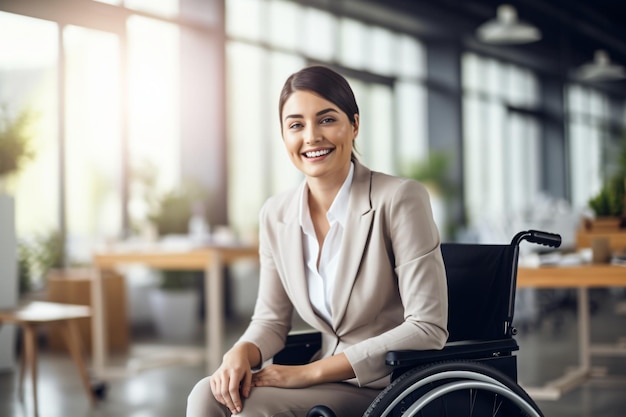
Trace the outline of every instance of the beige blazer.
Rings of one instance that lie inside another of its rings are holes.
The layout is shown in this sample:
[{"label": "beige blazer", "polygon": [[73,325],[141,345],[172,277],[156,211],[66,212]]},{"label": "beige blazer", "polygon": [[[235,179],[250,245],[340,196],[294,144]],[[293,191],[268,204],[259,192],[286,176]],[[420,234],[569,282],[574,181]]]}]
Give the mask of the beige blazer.
[{"label": "beige blazer", "polygon": [[240,339],[257,345],[265,361],[283,348],[286,334],[290,331],[293,309],[312,327],[322,332],[322,348],[317,357],[321,358],[344,352],[353,367],[356,378],[347,382],[379,389],[387,384],[391,369],[385,365],[384,356],[387,351],[405,349],[441,349],[447,338],[447,292],[445,271],[440,248],[439,234],[433,219],[429,196],[424,186],[413,180],[391,176],[372,171],[355,161],[354,177],[350,192],[347,222],[340,251],[340,259],[332,297],[332,323],[328,323],[315,312],[309,300],[303,256],[302,234],[298,219],[300,197],[303,191],[304,182],[297,188],[269,199],[260,212],[260,278],[258,298],[250,325]]}]

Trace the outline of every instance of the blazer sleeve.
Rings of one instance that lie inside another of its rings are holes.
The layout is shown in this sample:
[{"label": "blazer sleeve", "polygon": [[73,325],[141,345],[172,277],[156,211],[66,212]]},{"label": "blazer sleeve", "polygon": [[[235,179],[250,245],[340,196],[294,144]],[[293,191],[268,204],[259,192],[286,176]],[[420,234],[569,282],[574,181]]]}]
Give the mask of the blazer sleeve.
[{"label": "blazer sleeve", "polygon": [[[378,216],[383,216],[387,235],[376,238],[386,240],[391,246],[394,271],[389,272],[397,276],[397,284],[403,310],[404,318],[397,326],[347,347],[344,351],[354,370],[359,386],[367,385],[388,375],[392,369],[385,365],[384,358],[387,351],[409,349],[423,350],[428,349],[442,349],[447,339],[447,283],[443,259],[441,254],[439,233],[433,219],[428,192],[422,184],[411,180],[405,180],[395,190],[379,208]],[[397,308],[389,304],[388,309]]]},{"label": "blazer sleeve", "polygon": [[268,202],[262,208],[260,213],[259,248],[260,265],[259,288],[254,311],[249,326],[237,342],[251,342],[259,348],[262,357],[261,364],[283,348],[287,335],[291,328],[291,321],[294,307],[287,294],[280,279],[275,263],[275,259],[272,252],[270,235],[273,222],[269,214],[272,210],[268,208]]}]

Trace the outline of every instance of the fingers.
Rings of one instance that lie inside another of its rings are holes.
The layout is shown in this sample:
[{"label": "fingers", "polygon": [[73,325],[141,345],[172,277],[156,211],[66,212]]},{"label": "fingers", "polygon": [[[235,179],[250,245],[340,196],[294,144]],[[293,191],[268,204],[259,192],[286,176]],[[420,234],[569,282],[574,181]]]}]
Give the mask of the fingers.
[{"label": "fingers", "polygon": [[242,401],[240,395],[240,381],[232,377],[229,382],[228,392],[232,406],[228,405],[229,409],[235,414],[241,412],[242,406]]},{"label": "fingers", "polygon": [[218,402],[224,405],[234,414],[241,412],[242,408],[242,402],[239,391],[239,379],[224,375],[218,375],[216,374],[211,377],[211,391]]},{"label": "fingers", "polygon": [[244,398],[248,398],[250,394],[250,392],[252,385],[252,372],[248,372],[245,376],[241,387],[241,392]]}]

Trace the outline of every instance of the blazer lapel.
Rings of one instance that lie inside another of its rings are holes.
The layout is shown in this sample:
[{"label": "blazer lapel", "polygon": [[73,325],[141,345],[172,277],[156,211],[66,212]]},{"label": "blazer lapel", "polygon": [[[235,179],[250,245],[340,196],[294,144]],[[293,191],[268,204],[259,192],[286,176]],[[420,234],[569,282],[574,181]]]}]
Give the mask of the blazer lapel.
[{"label": "blazer lapel", "polygon": [[340,261],[338,266],[334,289],[332,294],[333,324],[334,329],[338,329],[344,317],[348,302],[362,259],[374,216],[370,201],[371,171],[355,161],[355,172],[349,200],[347,224],[343,234],[343,240],[340,251]]},{"label": "blazer lapel", "polygon": [[283,258],[283,271],[284,275],[282,279],[285,286],[292,297],[293,303],[302,319],[310,323],[318,323],[318,326],[324,326],[329,329],[328,324],[315,313],[310,302],[306,277],[304,260],[301,228],[299,222],[299,206],[300,198],[303,192],[304,182],[296,190],[292,199],[289,207],[285,212],[285,217],[278,222],[278,244],[280,247],[280,253],[284,254]]}]

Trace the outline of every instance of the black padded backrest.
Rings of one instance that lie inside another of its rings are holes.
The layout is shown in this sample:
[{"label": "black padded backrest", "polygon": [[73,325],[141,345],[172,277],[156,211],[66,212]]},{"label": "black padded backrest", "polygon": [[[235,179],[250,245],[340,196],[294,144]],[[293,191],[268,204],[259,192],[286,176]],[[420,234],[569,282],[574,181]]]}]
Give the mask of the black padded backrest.
[{"label": "black padded backrest", "polygon": [[441,247],[447,275],[449,300],[448,301],[449,308],[448,329],[450,334],[448,342],[463,340],[493,340],[508,337],[506,326],[507,320],[512,320],[509,314],[510,303],[514,302],[514,274],[513,267],[516,253],[514,245],[492,245],[444,243]]}]

